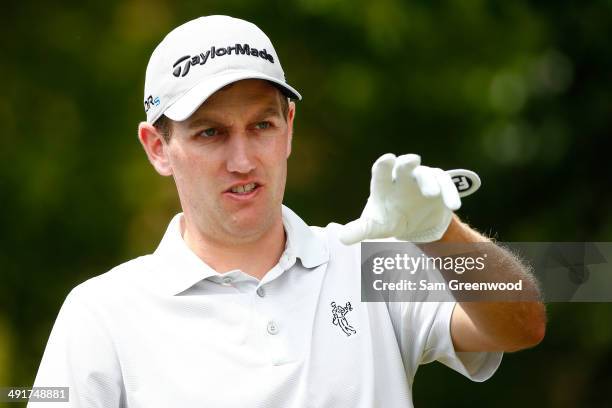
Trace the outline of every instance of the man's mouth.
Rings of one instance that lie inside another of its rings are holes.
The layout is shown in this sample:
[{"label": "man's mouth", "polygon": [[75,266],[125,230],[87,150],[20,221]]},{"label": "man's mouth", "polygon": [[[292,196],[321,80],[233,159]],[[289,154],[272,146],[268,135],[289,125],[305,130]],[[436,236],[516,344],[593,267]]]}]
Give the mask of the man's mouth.
[{"label": "man's mouth", "polygon": [[245,195],[256,189],[256,188],[260,186],[255,182],[251,182],[251,183],[233,186],[228,191],[232,193],[241,195]]}]

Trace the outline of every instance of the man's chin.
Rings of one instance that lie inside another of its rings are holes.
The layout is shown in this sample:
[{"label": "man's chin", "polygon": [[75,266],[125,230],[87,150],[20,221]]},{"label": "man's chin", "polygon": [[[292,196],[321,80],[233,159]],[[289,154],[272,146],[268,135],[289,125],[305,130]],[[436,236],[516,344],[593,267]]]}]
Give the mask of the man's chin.
[{"label": "man's chin", "polygon": [[273,225],[271,214],[265,214],[260,211],[250,211],[254,209],[243,209],[231,215],[227,228],[231,235],[241,240],[246,239],[250,239],[254,240],[258,239],[271,229]]}]

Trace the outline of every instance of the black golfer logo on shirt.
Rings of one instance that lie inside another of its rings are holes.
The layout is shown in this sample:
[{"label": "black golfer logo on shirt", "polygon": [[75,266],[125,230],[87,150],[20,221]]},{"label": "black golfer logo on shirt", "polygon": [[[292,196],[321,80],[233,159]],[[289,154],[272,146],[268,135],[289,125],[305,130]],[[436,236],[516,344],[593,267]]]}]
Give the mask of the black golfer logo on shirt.
[{"label": "black golfer logo on shirt", "polygon": [[337,326],[339,326],[346,335],[349,336],[356,333],[356,331],[348,322],[345,316],[348,312],[353,310],[351,303],[348,301],[344,307],[336,305],[336,302],[331,302],[332,312],[333,318],[332,323]]}]

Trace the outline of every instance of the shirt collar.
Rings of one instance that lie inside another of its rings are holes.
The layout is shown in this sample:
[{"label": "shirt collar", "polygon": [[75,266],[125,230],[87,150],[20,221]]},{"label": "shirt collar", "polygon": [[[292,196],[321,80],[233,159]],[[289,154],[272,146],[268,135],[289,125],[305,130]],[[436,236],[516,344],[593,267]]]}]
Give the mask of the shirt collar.
[{"label": "shirt collar", "polygon": [[[216,271],[199,258],[187,245],[181,236],[181,224],[182,212],[173,217],[158,247],[154,253],[161,265],[157,271],[161,290],[171,295],[175,295],[185,290],[204,279],[220,275]],[[292,259],[299,258],[304,268],[311,269],[329,261],[329,252],[324,238],[318,237],[306,223],[290,209],[282,205],[282,218],[287,238],[286,247],[281,259]]]},{"label": "shirt collar", "polygon": [[329,252],[326,243],[322,237],[318,237],[308,225],[296,214],[290,209],[283,205],[282,210],[283,223],[287,237],[286,254],[300,259],[304,267],[310,269],[329,261]]}]

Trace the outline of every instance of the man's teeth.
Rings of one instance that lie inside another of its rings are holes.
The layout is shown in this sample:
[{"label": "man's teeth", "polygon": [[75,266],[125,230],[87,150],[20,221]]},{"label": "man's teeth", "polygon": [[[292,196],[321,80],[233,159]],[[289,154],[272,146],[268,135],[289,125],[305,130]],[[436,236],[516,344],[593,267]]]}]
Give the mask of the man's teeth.
[{"label": "man's teeth", "polygon": [[251,191],[255,188],[256,184],[254,183],[249,183],[249,184],[237,186],[232,188],[231,191],[234,193],[247,193]]}]

